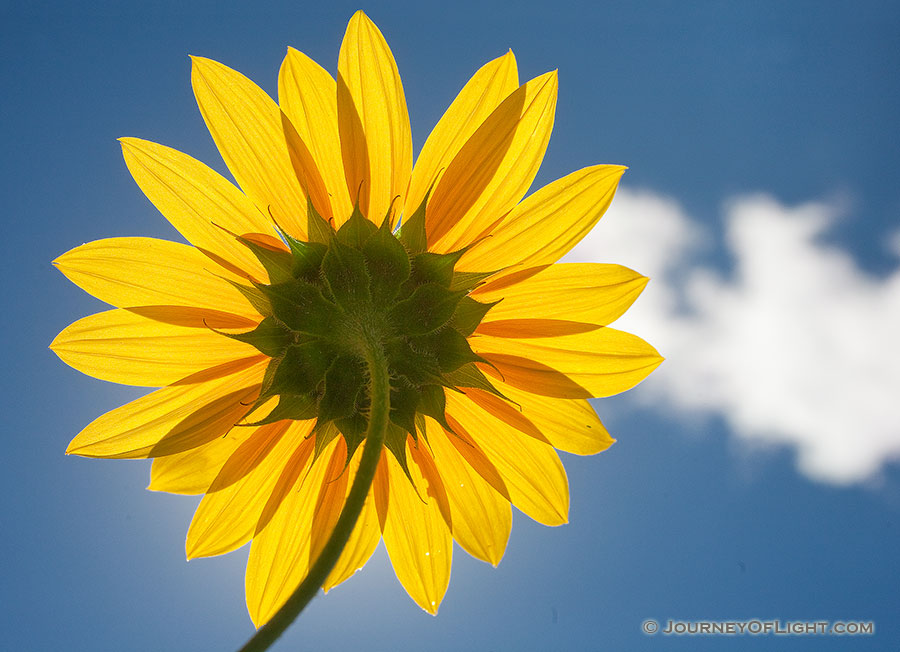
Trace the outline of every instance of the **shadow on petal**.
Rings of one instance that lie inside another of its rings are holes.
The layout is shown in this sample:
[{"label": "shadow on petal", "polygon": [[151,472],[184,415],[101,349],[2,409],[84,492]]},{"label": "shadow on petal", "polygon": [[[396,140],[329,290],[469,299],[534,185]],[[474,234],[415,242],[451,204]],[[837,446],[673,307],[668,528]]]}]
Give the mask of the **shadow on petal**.
[{"label": "shadow on petal", "polygon": [[585,388],[564,374],[544,364],[518,356],[499,353],[479,353],[495,367],[479,364],[482,371],[515,387],[534,393],[559,398],[591,398],[591,393]]},{"label": "shadow on petal", "polygon": [[602,327],[600,325],[588,323],[554,319],[507,319],[480,323],[474,334],[488,335],[509,338],[534,338],[553,337],[583,333],[595,330]]},{"label": "shadow on petal", "polygon": [[253,400],[259,392],[259,385],[232,392],[216,399],[197,410],[181,421],[174,427],[151,448],[148,457],[159,457],[173,454],[198,447],[228,433],[247,410],[247,403]]},{"label": "shadow on petal", "polygon": [[169,324],[179,326],[201,328],[232,329],[240,329],[253,328],[259,323],[249,318],[217,310],[169,305],[156,305],[152,306],[129,307],[124,309],[142,317]]}]

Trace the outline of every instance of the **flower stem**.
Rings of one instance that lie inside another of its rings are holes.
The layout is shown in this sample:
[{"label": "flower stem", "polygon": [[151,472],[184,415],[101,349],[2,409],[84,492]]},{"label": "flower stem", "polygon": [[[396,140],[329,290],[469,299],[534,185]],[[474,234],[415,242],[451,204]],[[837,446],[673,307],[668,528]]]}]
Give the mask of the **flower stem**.
[{"label": "flower stem", "polygon": [[333,532],[306,577],[275,615],[251,637],[238,652],[261,652],[268,649],[296,618],[317,593],[336,564],[351,535],[369,493],[381,455],[389,420],[390,400],[390,390],[386,357],[380,344],[370,340],[363,348],[369,372],[370,411],[365,443],[355,478]]}]

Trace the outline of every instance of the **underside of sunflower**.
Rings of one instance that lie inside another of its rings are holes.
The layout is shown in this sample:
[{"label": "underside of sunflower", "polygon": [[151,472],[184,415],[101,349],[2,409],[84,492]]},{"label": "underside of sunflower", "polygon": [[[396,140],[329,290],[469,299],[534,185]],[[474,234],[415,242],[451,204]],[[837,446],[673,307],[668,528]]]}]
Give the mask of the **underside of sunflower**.
[{"label": "underside of sunflower", "polygon": [[614,443],[588,399],[612,396],[638,384],[663,361],[656,350],[638,337],[610,327],[641,293],[648,279],[614,263],[557,263],[596,224],[611,202],[625,167],[599,164],[571,172],[528,195],[548,143],[556,112],[557,75],[551,71],[521,84],[512,51],[483,65],[459,92],[414,159],[409,116],[397,65],[380,30],[360,11],[346,27],[335,77],[298,50],[289,49],[279,73],[278,102],[238,71],[203,57],[193,57],[191,81],[201,114],[237,185],[186,153],[139,138],[122,138],[124,160],[141,190],[191,245],[149,238],[110,238],[78,246],[54,261],[67,278],[115,308],[80,319],[62,331],[50,346],[67,364],[101,380],[160,389],[98,417],[74,437],[66,452],[87,457],[153,458],[150,490],[203,495],[186,536],[188,558],[225,554],[251,542],[245,584],[248,612],[259,631],[244,650],[264,650],[321,588],[328,590],[354,575],[382,540],[398,579],[420,608],[435,614],[447,590],[455,541],[472,556],[496,566],[507,547],[513,506],[538,522],[553,526],[567,522],[570,488],[556,449],[579,455],[597,454]]},{"label": "underside of sunflower", "polygon": [[308,241],[300,241],[279,228],[282,241],[263,235],[246,234],[234,236],[252,251],[268,273],[269,283],[235,284],[264,319],[250,332],[221,334],[252,345],[269,358],[258,399],[249,409],[246,425],[259,426],[283,420],[317,420],[313,432],[317,456],[337,435],[345,438],[348,462],[365,438],[370,407],[365,351],[373,345],[384,351],[390,380],[390,421],[385,443],[407,474],[406,447],[407,433],[415,440],[425,431],[423,416],[434,418],[447,430],[445,388],[474,387],[500,395],[474,363],[488,361],[473,352],[467,340],[494,303],[481,303],[467,294],[495,272],[456,272],[455,264],[466,250],[442,254],[427,251],[424,202],[395,236],[389,212],[378,227],[357,209],[337,231],[308,204]]}]

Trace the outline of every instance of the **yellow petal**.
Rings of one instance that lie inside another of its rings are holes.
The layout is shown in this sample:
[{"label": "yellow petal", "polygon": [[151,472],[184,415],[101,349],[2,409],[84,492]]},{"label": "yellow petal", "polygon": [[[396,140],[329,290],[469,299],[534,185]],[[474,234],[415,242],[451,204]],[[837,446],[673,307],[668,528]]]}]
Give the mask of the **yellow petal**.
[{"label": "yellow petal", "polygon": [[124,309],[116,309],[88,316],[70,325],[55,338],[50,347],[64,362],[87,375],[117,383],[155,387],[169,385],[195,373],[240,359],[255,357],[259,352],[253,347],[205,328],[179,326],[150,319]]},{"label": "yellow petal", "polygon": [[583,399],[562,399],[543,396],[519,389],[496,379],[491,381],[501,393],[520,406],[522,416],[526,418],[541,432],[543,436],[553,447],[566,452],[581,455],[591,455],[605,450],[615,442],[606,429],[589,402]]},{"label": "yellow petal", "polygon": [[316,461],[310,465],[311,456],[307,456],[303,467],[298,466],[290,470],[291,483],[286,483],[282,501],[269,522],[254,535],[249,555],[245,579],[246,600],[251,619],[257,628],[268,621],[277,611],[309,572],[311,532],[315,510],[328,472],[330,459],[338,439],[332,441]]},{"label": "yellow petal", "polygon": [[516,62],[513,52],[508,53],[489,62],[476,72],[459,93],[435,127],[424,144],[413,168],[406,205],[408,213],[417,209],[434,183],[444,172],[465,143],[504,99],[519,87]]},{"label": "yellow petal", "polygon": [[449,440],[456,435],[446,433],[433,420],[427,419],[428,442],[433,451],[434,461],[443,477],[451,511],[453,515],[452,528],[453,538],[471,555],[496,566],[504,554],[511,529],[512,517],[509,500],[503,497],[470,466]]},{"label": "yellow petal", "polygon": [[539,429],[522,411],[520,406],[514,406],[507,401],[489,392],[474,388],[466,388],[466,395],[471,401],[489,413],[517,430],[546,444],[550,443]]},{"label": "yellow petal", "polygon": [[[364,566],[374,552],[381,538],[381,532],[375,506],[374,487],[370,491],[350,538],[343,550],[336,565],[323,585],[323,590],[326,592],[347,579]],[[355,479],[363,447],[359,447],[346,470],[347,478],[346,490],[348,494]]]},{"label": "yellow petal", "polygon": [[[530,392],[558,398],[585,398],[610,396],[627,390],[639,383],[664,360],[653,347],[634,335],[607,327],[603,327],[593,331],[550,338],[511,339],[488,336],[470,337],[471,348],[497,367],[502,380],[511,385]],[[497,376],[497,371],[486,366],[485,372]]]},{"label": "yellow petal", "polygon": [[428,203],[427,225],[429,249],[440,252],[456,250],[470,244],[490,232],[492,226],[521,200],[536,175],[548,143],[554,119],[558,84],[556,72],[550,72],[531,80],[509,95],[472,135],[450,163]]},{"label": "yellow petal", "polygon": [[458,424],[449,413],[447,417],[453,431],[449,437],[450,442],[465,461],[468,466],[472,469],[500,495],[509,503],[510,495],[502,476],[494,464],[478,444],[462,427],[458,427]]},{"label": "yellow petal", "polygon": [[209,130],[226,164],[243,190],[254,202],[259,210],[266,215],[270,209],[278,223],[296,237],[305,238],[306,199],[291,162],[284,134],[281,109],[269,96],[245,76],[217,62],[199,57],[192,57],[192,84],[198,105]]},{"label": "yellow petal", "polygon": [[307,437],[296,446],[291,456],[277,480],[272,490],[256,524],[254,535],[258,535],[269,525],[285,498],[293,491],[300,476],[308,473],[315,459],[314,450],[315,437]]},{"label": "yellow petal", "polygon": [[156,391],[100,416],[77,435],[69,445],[66,453],[89,457],[122,458],[142,458],[174,454],[203,445],[227,434],[248,408],[245,402],[255,400],[268,358],[260,356],[257,363],[237,373],[205,383],[180,387],[169,387]]},{"label": "yellow petal", "polygon": [[349,22],[339,54],[337,89],[337,108],[341,145],[347,186],[351,199],[355,199],[358,193],[360,210],[372,221],[380,224],[395,197],[401,196],[395,207],[397,213],[401,212],[412,166],[412,143],[408,111],[400,77],[392,53],[379,29],[362,11],[357,11]]},{"label": "yellow petal", "polygon": [[411,438],[408,442],[412,462],[417,465],[424,481],[421,486],[417,485],[423,498],[427,502],[435,502],[448,527],[452,530],[452,518],[449,501],[442,477],[436,466],[428,447],[427,443],[414,442]]},{"label": "yellow petal", "polygon": [[282,471],[296,449],[310,433],[313,421],[292,422],[281,421],[254,429],[252,433],[227,461],[215,478],[197,509],[190,525],[186,540],[187,559],[227,553],[247,543],[253,536],[260,516]]},{"label": "yellow petal", "polygon": [[517,264],[532,266],[556,262],[588,233],[602,216],[611,202],[625,167],[612,165],[600,165],[582,169],[551,183],[532,194],[518,205],[491,231],[490,236],[472,247],[459,261],[459,270],[493,270]]},{"label": "yellow petal", "polygon": [[563,320],[543,319],[511,319],[507,320],[497,320],[489,322],[483,322],[476,328],[475,335],[489,335],[501,338],[546,338],[583,333],[598,329],[599,325],[581,322],[572,322]]},{"label": "yellow petal", "polygon": [[259,318],[256,312],[240,292],[218,275],[227,273],[194,247],[158,239],[133,237],[104,239],[79,246],[60,256],[54,262],[62,273],[74,283],[97,298],[118,307],[157,305],[170,305],[203,308]]},{"label": "yellow petal", "polygon": [[311,152],[294,127],[287,116],[282,112],[282,120],[283,130],[291,162],[296,176],[313,205],[320,215],[329,220],[333,215],[330,200],[327,189]]},{"label": "yellow petal", "polygon": [[512,503],[523,512],[535,520],[546,525],[559,525],[567,522],[569,499],[567,477],[558,456],[552,447],[522,433],[479,407],[464,395],[460,396],[455,392],[447,392],[447,408],[448,420],[455,431],[457,426],[482,448],[499,471],[509,492]]},{"label": "yellow petal", "polygon": [[178,151],[149,141],[133,138],[121,138],[124,160],[134,179],[147,197],[170,223],[190,242],[214,258],[229,264],[261,281],[268,280],[263,267],[248,249],[236,240],[231,233],[272,232],[270,220],[256,208],[253,202],[229,181],[202,163]]},{"label": "yellow petal", "polygon": [[201,446],[179,453],[163,457],[154,458],[151,467],[151,480],[147,490],[181,494],[197,495],[205,493],[228,459],[241,444],[254,432],[254,428],[232,428],[225,436],[219,437]]},{"label": "yellow petal", "polygon": [[343,437],[338,437],[329,459],[324,478],[322,488],[319,494],[313,516],[310,537],[310,560],[316,560],[327,542],[341,513],[348,488],[348,475],[346,471],[347,455],[348,451]]},{"label": "yellow petal", "polygon": [[347,187],[343,166],[337,116],[336,83],[329,73],[306,55],[289,47],[279,73],[278,88],[279,104],[292,123],[300,138],[308,147],[316,163],[328,193],[332,212],[324,215],[333,215],[338,226],[350,216],[353,207]]},{"label": "yellow petal", "polygon": [[390,457],[383,448],[378,464],[373,482],[373,496],[380,529],[383,534],[386,526],[387,514],[390,501],[390,475],[387,458]]},{"label": "yellow petal", "polygon": [[601,325],[608,325],[624,313],[645,287],[648,279],[627,268],[617,265],[593,263],[552,264],[519,282],[508,286],[498,287],[500,284],[492,280],[473,292],[473,297],[486,303],[502,300],[487,313],[483,323],[517,319],[541,319],[564,320]]},{"label": "yellow petal", "polygon": [[[385,546],[398,579],[411,598],[428,613],[436,614],[449,583],[452,555],[452,537],[436,500],[424,502],[402,470],[394,457],[389,455],[387,462],[390,480],[390,501],[387,511],[384,535]],[[409,464],[410,475],[416,487],[423,488],[428,485],[417,464]]]},{"label": "yellow petal", "polygon": [[[254,317],[244,316],[209,309],[167,305],[152,305],[124,308],[128,312],[141,317],[171,325],[199,329],[235,329],[239,331],[248,331],[254,329],[259,323],[261,318],[258,314]],[[186,384],[183,379],[179,384]]]}]

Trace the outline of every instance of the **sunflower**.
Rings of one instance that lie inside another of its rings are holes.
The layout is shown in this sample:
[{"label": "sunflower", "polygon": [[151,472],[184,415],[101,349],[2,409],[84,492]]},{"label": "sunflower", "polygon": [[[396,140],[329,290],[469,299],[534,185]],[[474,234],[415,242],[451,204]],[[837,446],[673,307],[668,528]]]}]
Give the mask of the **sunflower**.
[{"label": "sunflower", "polygon": [[381,432],[355,524],[322,586],[327,591],[363,567],[382,538],[399,581],[419,607],[435,614],[449,584],[453,540],[475,558],[497,565],[511,533],[511,504],[540,523],[555,526],[568,521],[567,477],[555,449],[586,456],[606,449],[613,441],[586,399],[610,396],[635,386],[662,361],[656,350],[639,338],[609,327],[639,295],[648,279],[612,264],[554,264],[595,225],[612,200],[624,167],[600,164],[569,174],[524,198],[547,148],[555,112],[558,75],[550,72],[520,85],[512,51],[486,64],[467,82],[421,148],[415,167],[406,101],[395,61],[379,29],[360,11],[351,18],[340,50],[337,80],[307,56],[289,48],[278,77],[278,104],[242,74],[209,59],[193,58],[192,85],[202,116],[238,187],[195,159],[168,147],[135,138],[121,139],[126,165],[146,196],[191,245],[150,238],[110,238],[76,247],[53,262],[69,280],[115,308],[80,320],[63,330],[50,346],[65,363],[100,380],[159,389],[97,418],[74,438],[66,453],[102,458],[153,458],[150,490],[203,495],[186,536],[187,558],[224,554],[252,541],[246,575],[246,598],[251,620],[258,627],[270,620],[308,573],[327,544],[357,477],[373,429]]}]

